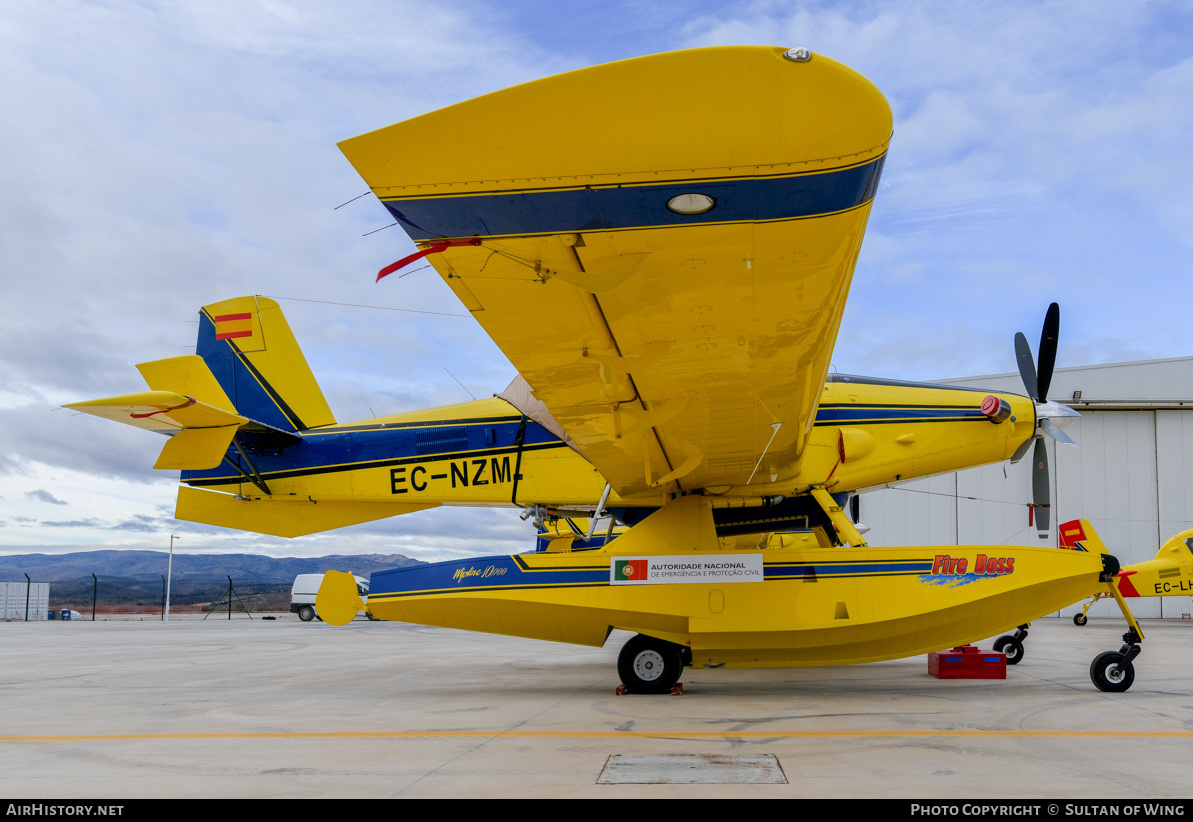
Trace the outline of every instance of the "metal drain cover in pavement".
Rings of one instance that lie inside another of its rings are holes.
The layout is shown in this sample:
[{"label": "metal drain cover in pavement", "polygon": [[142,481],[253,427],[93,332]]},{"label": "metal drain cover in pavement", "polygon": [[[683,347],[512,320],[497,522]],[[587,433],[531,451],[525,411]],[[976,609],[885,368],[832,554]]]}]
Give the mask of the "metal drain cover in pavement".
[{"label": "metal drain cover in pavement", "polygon": [[597,781],[598,784],[675,784],[694,783],[717,784],[739,783],[754,784],[786,784],[787,780],[775,755],[703,755],[663,754],[659,755],[614,755],[609,757]]}]

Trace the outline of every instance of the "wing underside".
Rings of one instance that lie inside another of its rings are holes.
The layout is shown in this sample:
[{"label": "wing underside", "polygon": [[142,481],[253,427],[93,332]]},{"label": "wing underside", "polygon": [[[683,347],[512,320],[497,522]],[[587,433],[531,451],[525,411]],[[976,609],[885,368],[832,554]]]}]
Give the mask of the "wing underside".
[{"label": "wing underside", "polygon": [[[812,425],[890,134],[890,111],[881,95],[857,73],[818,55],[801,64],[770,47],[735,47],[679,52],[595,67],[500,92],[343,142],[344,152],[415,241],[434,252],[427,258],[517,368],[550,413],[623,499],[667,491],[763,494],[768,484],[794,478]],[[580,121],[551,119],[563,99]],[[417,153],[420,164],[400,159]]]}]

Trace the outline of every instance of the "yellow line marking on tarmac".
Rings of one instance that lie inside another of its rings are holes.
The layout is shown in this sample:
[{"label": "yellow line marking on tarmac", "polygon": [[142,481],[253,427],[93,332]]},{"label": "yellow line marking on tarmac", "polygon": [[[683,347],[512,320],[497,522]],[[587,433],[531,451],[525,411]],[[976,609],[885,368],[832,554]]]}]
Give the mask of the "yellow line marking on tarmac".
[{"label": "yellow line marking on tarmac", "polygon": [[698,731],[678,729],[650,731],[510,731],[480,730],[246,732],[36,735],[0,735],[0,742],[66,742],[281,739],[392,739],[415,738],[599,738],[651,738],[736,739],[751,738],[766,739],[923,738],[927,737],[966,738],[1193,738],[1193,731],[1039,730],[992,730],[970,729],[936,730],[742,731]]}]

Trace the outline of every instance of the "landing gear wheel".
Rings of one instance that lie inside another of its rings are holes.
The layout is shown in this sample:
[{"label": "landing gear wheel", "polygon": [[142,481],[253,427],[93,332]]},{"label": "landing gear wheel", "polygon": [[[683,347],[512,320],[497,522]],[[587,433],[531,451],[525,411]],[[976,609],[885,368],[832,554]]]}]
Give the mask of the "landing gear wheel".
[{"label": "landing gear wheel", "polygon": [[1000,637],[994,642],[993,649],[997,652],[1005,653],[1007,665],[1011,665],[1017,664],[1022,660],[1024,653],[1024,649],[1022,643],[1013,636],[1005,635]]},{"label": "landing gear wheel", "polygon": [[1132,663],[1125,660],[1124,654],[1117,652],[1110,651],[1098,655],[1091,664],[1090,673],[1091,679],[1098,689],[1105,692],[1125,692],[1131,687],[1134,677],[1134,671]]},{"label": "landing gear wheel", "polygon": [[669,693],[681,675],[683,664],[680,646],[652,637],[639,634],[628,641],[623,647],[618,658],[618,673],[628,693],[651,694]]},{"label": "landing gear wheel", "polygon": [[1085,613],[1079,613],[1074,615],[1073,620],[1074,624],[1078,626],[1083,626],[1087,624],[1087,617]]},{"label": "landing gear wheel", "polygon": [[300,607],[297,613],[300,620],[306,622],[311,621],[316,615],[313,606],[305,605]]}]

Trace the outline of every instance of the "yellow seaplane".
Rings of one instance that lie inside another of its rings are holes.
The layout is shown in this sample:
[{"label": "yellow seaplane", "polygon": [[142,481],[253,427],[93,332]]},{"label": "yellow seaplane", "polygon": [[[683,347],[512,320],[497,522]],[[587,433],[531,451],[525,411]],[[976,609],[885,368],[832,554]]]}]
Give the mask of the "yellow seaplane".
[{"label": "yellow seaplane", "polygon": [[[830,373],[830,358],[892,132],[892,114],[882,94],[858,72],[805,48],[719,47],[655,55],[578,70],[483,96],[345,141],[339,147],[420,250],[380,271],[377,279],[425,257],[521,374],[501,395],[462,404],[350,423],[336,423],[276,302],[257,297],[236,298],[201,309],[197,354],[139,365],[150,390],[68,406],[170,435],[155,467],[182,470],[177,518],[292,537],[442,505],[516,506],[539,525],[538,550],[373,574],[366,605],[373,617],[602,647],[614,628],[635,633],[619,654],[618,673],[632,692],[667,692],[687,665],[812,666],[852,664],[921,654],[989,637],[1106,589],[1119,564],[1108,554],[1020,546],[870,547],[846,512],[851,494],[901,481],[1024,456],[1046,461],[1042,436],[1068,440],[1059,427],[1076,412],[1047,400],[1060,318],[1054,305],[1046,318],[1038,364],[1021,334],[1015,342],[1028,396]],[[351,578],[329,574],[316,606],[326,622],[346,622],[362,606]],[[1047,533],[1047,493],[1037,484],[1038,526]]]},{"label": "yellow seaplane", "polygon": [[[1084,604],[1080,613],[1074,615],[1073,622],[1080,627],[1088,623],[1088,611],[1097,601],[1114,597],[1137,598],[1182,595],[1193,595],[1193,529],[1187,529],[1173,536],[1163,543],[1153,559],[1124,566],[1116,575],[1110,590],[1097,592]],[[1095,551],[1108,554],[1108,549],[1089,521],[1082,519],[1064,523],[1059,528],[1060,547],[1076,551]]]}]

